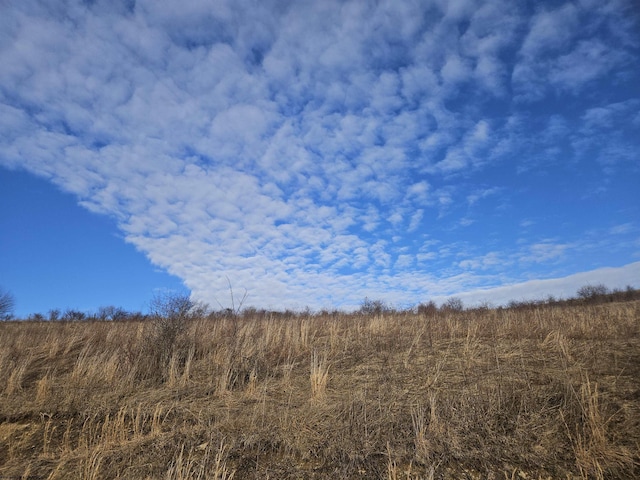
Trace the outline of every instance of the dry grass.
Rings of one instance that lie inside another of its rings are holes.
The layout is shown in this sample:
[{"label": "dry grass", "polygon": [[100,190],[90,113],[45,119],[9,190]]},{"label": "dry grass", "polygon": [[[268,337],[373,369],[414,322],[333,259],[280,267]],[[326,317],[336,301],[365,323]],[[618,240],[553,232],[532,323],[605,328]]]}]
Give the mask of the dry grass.
[{"label": "dry grass", "polygon": [[400,313],[369,316],[329,315],[285,319],[264,317],[190,321],[171,341],[157,344],[156,325],[141,323],[94,322],[90,323],[7,322],[0,324],[0,478],[63,479],[72,478],[175,479],[354,478],[409,479],[462,478],[531,479],[562,478],[639,478],[640,469],[640,302],[612,304],[433,313],[422,315]]}]

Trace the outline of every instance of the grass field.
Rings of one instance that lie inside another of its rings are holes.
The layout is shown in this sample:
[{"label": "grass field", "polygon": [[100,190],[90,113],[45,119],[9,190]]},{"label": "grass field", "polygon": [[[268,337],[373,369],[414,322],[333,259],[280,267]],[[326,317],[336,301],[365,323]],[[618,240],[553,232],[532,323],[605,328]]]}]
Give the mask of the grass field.
[{"label": "grass field", "polygon": [[49,479],[303,479],[340,478],[407,479],[466,478],[523,479],[570,478],[640,478],[640,301],[599,304],[413,313],[299,315],[288,318],[264,315],[212,319],[200,318],[170,322],[0,322],[0,478]]}]

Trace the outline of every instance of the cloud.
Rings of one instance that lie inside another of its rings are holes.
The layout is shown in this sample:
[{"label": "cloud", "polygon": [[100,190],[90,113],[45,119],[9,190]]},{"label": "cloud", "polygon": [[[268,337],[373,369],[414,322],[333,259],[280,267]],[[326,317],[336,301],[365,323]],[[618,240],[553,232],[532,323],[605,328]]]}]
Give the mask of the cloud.
[{"label": "cloud", "polygon": [[624,56],[619,55],[617,52],[612,53],[601,41],[595,40],[585,40],[578,43],[575,49],[569,53],[558,58],[552,65],[549,74],[549,79],[551,83],[559,87],[574,91],[579,90],[582,85],[607,74],[617,65],[625,61]]},{"label": "cloud", "polygon": [[469,167],[476,168],[483,163],[483,157],[482,153],[488,148],[490,126],[486,120],[481,120],[469,127],[462,137],[458,145],[452,146],[448,149],[444,158],[433,167],[430,171],[445,174],[454,173]]},{"label": "cloud", "polygon": [[450,54],[444,64],[440,72],[444,83],[446,84],[453,85],[461,82],[470,80],[472,70],[458,55]]},{"label": "cloud", "polygon": [[407,229],[408,232],[412,232],[418,229],[422,221],[424,214],[424,210],[420,209],[418,209],[413,214],[410,219],[410,223]]},{"label": "cloud", "polygon": [[[621,74],[630,68],[631,57],[626,49],[618,47],[619,42],[635,43],[632,22],[627,18],[623,1],[617,7],[584,2],[576,4],[567,3],[552,10],[541,10],[532,17],[529,23],[528,32],[518,53],[519,61],[515,64],[512,74],[512,81],[519,99],[526,102],[539,100],[544,98],[546,91],[551,89],[568,94],[577,95],[587,86],[610,75],[617,70]],[[604,29],[613,31],[618,25],[618,32],[607,37],[598,36],[594,33]]]},{"label": "cloud", "polygon": [[567,47],[572,38],[576,35],[579,19],[579,9],[574,5],[570,4],[566,4],[554,10],[544,10],[539,12],[532,17],[529,23],[529,30],[520,50],[520,54],[524,56],[537,57],[546,52],[553,52]]},{"label": "cloud", "polygon": [[[604,268],[578,273],[564,277],[538,280],[532,280],[493,288],[479,289],[457,294],[456,296],[461,299],[468,305],[476,305],[484,302],[488,302],[494,305],[506,305],[509,301],[544,300],[551,294],[557,298],[567,298],[575,296],[578,289],[585,285],[603,284],[612,289],[618,288],[622,289],[629,285],[637,288],[637,280],[640,276],[640,261],[620,267]],[[437,297],[435,301],[443,301],[448,297]]]},{"label": "cloud", "polygon": [[485,269],[490,268],[496,265],[505,263],[505,259],[497,252],[490,252],[482,257],[469,260],[464,260],[458,263],[460,267],[466,270],[472,270]]},{"label": "cloud", "polygon": [[640,102],[635,98],[620,102],[610,103],[595,107],[586,109],[582,115],[576,129],[578,131],[571,136],[572,146],[579,158],[593,158],[610,170],[617,165],[632,164],[636,162],[638,157],[635,145],[635,127],[632,119],[640,106]]},{"label": "cloud", "polygon": [[497,194],[500,192],[500,188],[496,187],[492,187],[476,191],[467,196],[467,202],[469,206],[473,206],[481,200]]},{"label": "cloud", "polygon": [[616,235],[625,234],[630,232],[634,230],[634,227],[632,223],[625,223],[623,224],[617,225],[611,228],[610,231],[611,234]]},{"label": "cloud", "polygon": [[532,262],[537,263],[544,262],[555,261],[564,256],[567,250],[572,247],[570,244],[557,243],[550,241],[547,241],[533,244],[528,247],[529,253],[522,256],[518,259],[522,262]]},{"label": "cloud", "polygon": [[404,254],[403,255],[399,255],[397,260],[396,261],[395,267],[403,269],[408,267],[412,265],[414,263],[414,259],[412,255]]}]

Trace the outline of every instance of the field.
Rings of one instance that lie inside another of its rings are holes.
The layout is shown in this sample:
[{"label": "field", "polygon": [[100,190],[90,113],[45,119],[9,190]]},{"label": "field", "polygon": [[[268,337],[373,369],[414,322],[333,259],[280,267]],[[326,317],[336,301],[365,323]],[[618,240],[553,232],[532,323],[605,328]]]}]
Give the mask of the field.
[{"label": "field", "polygon": [[497,479],[640,478],[640,301],[595,304],[412,313],[293,315],[249,315],[221,318],[166,318],[153,321],[101,322],[0,322],[0,478],[31,479],[386,479],[491,478]]}]

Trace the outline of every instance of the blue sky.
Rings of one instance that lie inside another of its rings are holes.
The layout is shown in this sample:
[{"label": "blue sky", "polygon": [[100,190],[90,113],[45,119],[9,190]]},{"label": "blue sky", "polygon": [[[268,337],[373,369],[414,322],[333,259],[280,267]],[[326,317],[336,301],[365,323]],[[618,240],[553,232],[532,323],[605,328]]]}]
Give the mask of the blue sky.
[{"label": "blue sky", "polygon": [[553,2],[471,1],[212,1],[74,1],[62,2],[13,1],[0,7],[0,256],[0,285],[15,294],[20,314],[69,307],[91,310],[110,303],[141,310],[156,290],[186,288],[196,301],[229,305],[228,279],[238,293],[248,290],[247,304],[265,308],[354,307],[366,296],[402,306],[456,294],[469,303],[573,294],[582,284],[603,282],[611,287],[640,286],[640,138],[640,12],[633,0]]}]

